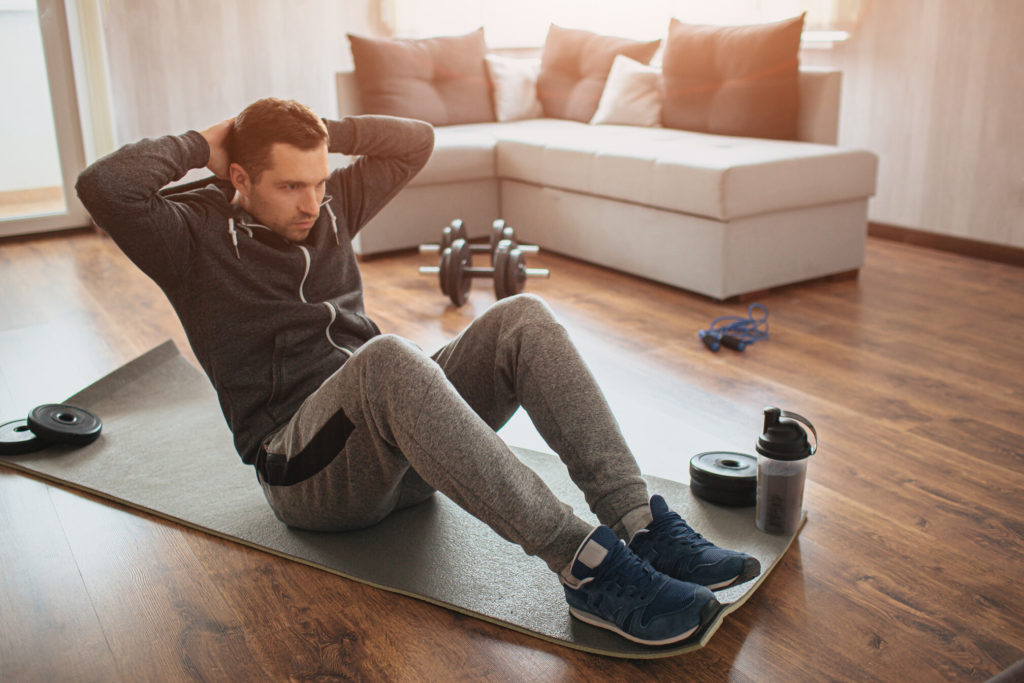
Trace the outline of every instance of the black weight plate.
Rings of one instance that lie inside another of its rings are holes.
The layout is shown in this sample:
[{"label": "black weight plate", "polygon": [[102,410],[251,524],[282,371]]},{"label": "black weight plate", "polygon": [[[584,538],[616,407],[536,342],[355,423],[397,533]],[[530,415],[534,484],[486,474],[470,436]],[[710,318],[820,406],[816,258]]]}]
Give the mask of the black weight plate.
[{"label": "black weight plate", "polygon": [[[448,279],[450,275],[452,259],[450,246],[443,248],[439,266],[439,283],[442,294],[449,295],[448,284]],[[449,229],[445,228],[446,232]]]},{"label": "black weight plate", "polygon": [[439,250],[442,252],[451,245],[455,238],[453,229],[449,226],[445,226],[442,230],[442,234],[439,243]]},{"label": "black weight plate", "polygon": [[526,269],[525,258],[522,252],[518,249],[518,245],[514,240],[510,240],[510,255],[511,263],[506,272],[506,281],[508,291],[512,294],[519,294],[524,290],[526,281]]},{"label": "black weight plate", "polygon": [[756,505],[756,487],[753,491],[727,490],[705,486],[691,479],[691,491],[697,497],[712,503],[732,507],[751,507]]},{"label": "black weight plate", "polygon": [[499,219],[492,223],[491,231],[489,241],[489,251],[493,254],[498,244],[504,237],[505,224],[503,220]]},{"label": "black weight plate", "polygon": [[77,446],[87,445],[99,437],[102,427],[102,422],[97,416],[84,409],[66,404],[46,404],[35,407],[28,415],[27,422],[31,430],[39,437],[49,442]]},{"label": "black weight plate", "polygon": [[449,267],[448,294],[453,303],[458,307],[466,303],[468,299],[471,283],[471,278],[467,271],[472,265],[472,253],[469,244],[463,239],[458,239],[452,244]]},{"label": "black weight plate", "polygon": [[46,441],[39,437],[29,428],[27,420],[21,419],[0,424],[0,455],[16,455],[30,453],[44,448],[49,445]]},{"label": "black weight plate", "polygon": [[508,288],[508,272],[511,265],[511,243],[507,240],[500,240],[493,253],[492,261],[494,270],[493,277],[494,290],[496,299],[500,300],[512,295]]},{"label": "black weight plate", "polygon": [[468,240],[468,230],[461,219],[454,219],[450,224],[452,231],[452,242],[459,239]]},{"label": "black weight plate", "polygon": [[691,490],[699,497],[720,504],[738,506],[753,506],[756,501],[756,486],[757,460],[755,456],[734,452],[719,452],[700,453],[691,458],[690,465]]}]

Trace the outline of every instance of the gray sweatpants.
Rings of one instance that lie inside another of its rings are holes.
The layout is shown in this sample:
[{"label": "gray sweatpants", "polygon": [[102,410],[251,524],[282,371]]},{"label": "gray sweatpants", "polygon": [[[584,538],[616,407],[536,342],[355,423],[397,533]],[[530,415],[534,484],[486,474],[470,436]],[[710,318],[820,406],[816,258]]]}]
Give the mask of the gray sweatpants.
[{"label": "gray sweatpants", "polygon": [[265,440],[265,451],[290,457],[322,439],[326,424],[342,409],[353,428],[330,464],[309,479],[287,486],[262,485],[266,496],[277,516],[287,525],[304,529],[333,531],[360,528],[377,523],[393,511],[426,500],[436,489],[529,554],[541,557],[556,573],[565,567],[592,526],[575,515],[530,468],[524,465],[495,433],[522,405],[549,446],[558,454],[599,520],[623,534],[622,517],[649,502],[645,482],[599,387],[566,333],[542,299],[522,294],[498,302],[431,357],[412,343],[392,335],[378,336],[363,346],[303,403],[289,423]]}]

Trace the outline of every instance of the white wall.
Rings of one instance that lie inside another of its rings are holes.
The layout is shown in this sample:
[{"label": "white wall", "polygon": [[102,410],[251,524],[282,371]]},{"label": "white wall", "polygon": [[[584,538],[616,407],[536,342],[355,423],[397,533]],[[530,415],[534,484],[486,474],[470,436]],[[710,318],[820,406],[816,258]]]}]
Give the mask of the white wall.
[{"label": "white wall", "polygon": [[802,62],[836,66],[844,71],[839,144],[872,149],[880,156],[878,193],[869,206],[871,221],[1024,248],[1024,3],[1020,0],[877,0],[868,4],[862,24],[849,41],[830,51],[804,51]]},{"label": "white wall", "polygon": [[0,192],[33,188],[60,186],[62,181],[39,25],[34,9],[5,9],[0,6],[0,90],[3,100],[0,110]]}]

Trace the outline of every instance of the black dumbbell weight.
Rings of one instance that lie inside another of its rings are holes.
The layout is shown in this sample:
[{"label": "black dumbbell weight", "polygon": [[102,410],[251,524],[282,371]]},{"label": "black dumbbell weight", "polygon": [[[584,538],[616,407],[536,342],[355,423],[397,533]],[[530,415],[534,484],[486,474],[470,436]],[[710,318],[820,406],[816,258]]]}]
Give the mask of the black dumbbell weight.
[{"label": "black dumbbell weight", "polygon": [[[441,239],[435,244],[420,244],[419,253],[441,253],[457,239],[463,239],[469,242],[465,225],[461,219],[455,219],[449,225],[442,229]],[[492,224],[488,244],[469,244],[471,253],[488,253],[492,255],[492,266],[494,251],[499,241],[506,239],[515,241],[514,230],[511,226],[507,226],[503,219],[496,219]],[[520,250],[524,253],[539,253],[539,247],[535,245],[518,245]]]},{"label": "black dumbbell weight", "polygon": [[496,297],[500,299],[521,292],[528,277],[550,277],[549,269],[526,269],[522,253],[512,248],[512,242],[502,240],[495,252],[495,267],[472,267],[472,253],[467,242],[459,238],[443,252],[439,266],[418,268],[421,275],[438,275],[442,293],[447,295],[456,307],[462,306],[468,299],[472,278],[491,278],[494,282]]},{"label": "black dumbbell weight", "polygon": [[421,244],[419,247],[419,253],[441,253],[453,243],[457,239],[467,239],[466,230],[462,219],[453,219],[448,226],[442,227],[441,237],[438,243],[434,244]]},{"label": "black dumbbell weight", "polygon": [[547,269],[530,269],[526,267],[525,259],[521,250],[513,240],[502,240],[497,244],[493,255],[494,271],[494,289],[497,300],[522,292],[525,286],[525,282],[528,277],[549,277],[550,273]]},{"label": "black dumbbell weight", "polygon": [[[492,257],[492,265],[495,265],[495,256],[498,243],[504,240],[511,241],[513,249],[518,249],[522,254],[531,253],[535,254],[539,252],[539,247],[536,245],[527,245],[519,244],[515,237],[513,226],[507,226],[502,219],[498,219],[492,223],[489,245],[487,249],[490,253]],[[474,251],[478,250],[483,251],[482,247],[478,249],[474,247]]]}]

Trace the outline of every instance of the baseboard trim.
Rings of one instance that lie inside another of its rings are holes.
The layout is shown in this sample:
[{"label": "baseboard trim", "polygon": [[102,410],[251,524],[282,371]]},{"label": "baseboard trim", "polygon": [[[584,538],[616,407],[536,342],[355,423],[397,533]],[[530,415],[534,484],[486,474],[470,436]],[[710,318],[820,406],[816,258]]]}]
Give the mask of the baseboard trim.
[{"label": "baseboard trim", "polygon": [[935,233],[881,223],[868,222],[868,236],[896,241],[916,246],[925,247],[990,261],[1024,267],[1024,248],[998,244],[954,236]]}]

